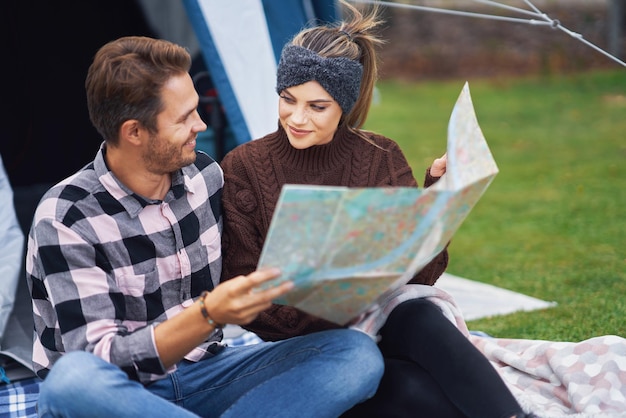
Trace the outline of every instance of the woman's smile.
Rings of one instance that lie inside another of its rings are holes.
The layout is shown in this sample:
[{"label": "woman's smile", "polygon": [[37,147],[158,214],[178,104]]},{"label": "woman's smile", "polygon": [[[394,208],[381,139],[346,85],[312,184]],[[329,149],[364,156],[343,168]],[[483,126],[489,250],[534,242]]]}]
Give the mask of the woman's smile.
[{"label": "woman's smile", "polygon": [[300,129],[294,127],[290,125],[288,125],[289,130],[292,136],[299,138],[305,137],[307,135],[313,131],[308,130]]}]

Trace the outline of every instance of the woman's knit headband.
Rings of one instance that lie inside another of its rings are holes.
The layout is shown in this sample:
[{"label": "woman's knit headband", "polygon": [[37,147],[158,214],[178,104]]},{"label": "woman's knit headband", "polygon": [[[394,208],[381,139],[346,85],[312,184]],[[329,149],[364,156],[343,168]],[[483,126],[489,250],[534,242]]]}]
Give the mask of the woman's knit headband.
[{"label": "woman's knit headband", "polygon": [[284,89],[306,83],[313,80],[318,82],[333,98],[340,106],[344,114],[348,114],[353,107],[358,97],[363,70],[362,63],[343,57],[333,58],[325,58],[306,48],[294,45],[288,45],[283,48],[277,71],[277,82],[276,91],[280,94]]}]

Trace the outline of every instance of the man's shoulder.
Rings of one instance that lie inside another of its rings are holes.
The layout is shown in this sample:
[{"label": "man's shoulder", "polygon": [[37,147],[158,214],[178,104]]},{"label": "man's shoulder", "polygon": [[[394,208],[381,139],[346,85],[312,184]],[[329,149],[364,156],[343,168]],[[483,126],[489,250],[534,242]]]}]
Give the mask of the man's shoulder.
[{"label": "man's shoulder", "polygon": [[77,172],[54,185],[42,196],[38,206],[38,211],[40,216],[46,215],[54,217],[58,219],[66,215],[71,208],[81,204],[87,198],[95,194],[102,186],[97,177],[92,162]]},{"label": "man's shoulder", "polygon": [[44,194],[43,199],[56,198],[62,199],[71,202],[76,202],[82,199],[96,187],[100,184],[95,173],[93,162],[84,167],[79,171],[55,184]]},{"label": "man's shoulder", "polygon": [[185,180],[189,187],[197,186],[206,187],[210,190],[217,190],[223,188],[223,172],[221,166],[209,155],[201,151],[197,151],[195,162],[182,168],[183,175],[190,180]]},{"label": "man's shoulder", "polygon": [[213,164],[217,164],[217,162],[210,156],[206,153],[202,151],[197,151],[196,154],[196,159],[194,163],[193,164],[194,167],[200,171],[202,171]]},{"label": "man's shoulder", "polygon": [[196,157],[195,161],[191,164],[182,168],[183,172],[190,177],[194,177],[196,174],[200,174],[204,176],[213,175],[215,170],[221,171],[220,164],[212,157],[203,151],[196,151]]}]

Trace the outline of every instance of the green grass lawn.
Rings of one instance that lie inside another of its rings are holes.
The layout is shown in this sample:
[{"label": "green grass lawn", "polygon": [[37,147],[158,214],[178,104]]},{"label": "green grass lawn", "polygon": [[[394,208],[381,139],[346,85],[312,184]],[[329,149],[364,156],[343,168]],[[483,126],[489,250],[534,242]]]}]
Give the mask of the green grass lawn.
[{"label": "green grass lawn", "polygon": [[[470,321],[468,327],[503,337],[577,341],[597,335],[611,334],[626,335],[626,69],[540,78],[468,80],[477,118],[500,170],[494,181],[455,235],[450,246],[450,273],[559,303],[555,308]],[[447,123],[453,106],[466,80],[410,83],[387,80],[378,82],[379,96],[371,111],[366,128],[379,132],[397,141],[405,152],[419,182],[423,182],[423,173],[432,160],[445,152]]]}]

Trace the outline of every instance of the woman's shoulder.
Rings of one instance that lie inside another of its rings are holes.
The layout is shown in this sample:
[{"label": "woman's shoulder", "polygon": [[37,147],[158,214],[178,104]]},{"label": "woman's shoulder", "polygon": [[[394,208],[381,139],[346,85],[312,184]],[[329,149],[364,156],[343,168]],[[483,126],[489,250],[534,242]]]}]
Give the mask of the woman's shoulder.
[{"label": "woman's shoulder", "polygon": [[258,158],[260,155],[268,152],[267,146],[269,141],[273,137],[273,133],[264,137],[246,142],[235,147],[224,156],[221,162],[222,167],[233,163],[233,162],[245,160],[252,158]]},{"label": "woman's shoulder", "polygon": [[381,134],[374,132],[365,130],[361,130],[358,132],[371,143],[380,149],[386,151],[394,151],[399,149],[399,146],[396,141]]},{"label": "woman's shoulder", "polygon": [[256,139],[250,141],[239,145],[227,153],[220,162],[223,171],[226,178],[232,180],[238,179],[238,181],[247,182],[255,182],[260,175],[267,172],[269,168],[268,162],[271,161],[272,143],[276,137],[274,132],[264,137]]}]

